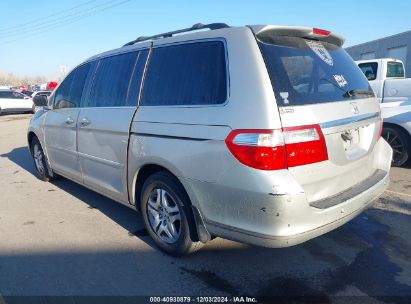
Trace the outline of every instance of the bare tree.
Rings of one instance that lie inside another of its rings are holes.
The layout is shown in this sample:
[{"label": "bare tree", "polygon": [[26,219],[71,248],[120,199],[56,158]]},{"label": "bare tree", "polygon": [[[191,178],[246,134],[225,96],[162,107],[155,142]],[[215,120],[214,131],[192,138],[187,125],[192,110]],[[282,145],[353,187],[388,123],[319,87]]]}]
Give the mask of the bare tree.
[{"label": "bare tree", "polygon": [[26,85],[41,84],[47,82],[47,77],[38,75],[33,77],[31,76],[17,76],[12,73],[8,73],[0,72],[0,85],[6,86],[9,85],[11,86]]}]

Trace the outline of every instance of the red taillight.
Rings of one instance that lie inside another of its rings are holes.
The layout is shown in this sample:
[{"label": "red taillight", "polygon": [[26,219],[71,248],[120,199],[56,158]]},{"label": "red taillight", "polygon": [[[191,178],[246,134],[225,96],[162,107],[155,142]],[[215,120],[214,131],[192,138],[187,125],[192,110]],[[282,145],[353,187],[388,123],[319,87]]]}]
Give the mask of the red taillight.
[{"label": "red taillight", "polygon": [[308,126],[292,127],[279,130],[235,130],[230,133],[225,141],[228,148],[235,158],[244,164],[253,168],[264,170],[276,170],[323,161],[328,159],[327,151],[324,137],[319,125],[310,125]]},{"label": "red taillight", "polygon": [[325,36],[329,36],[331,32],[327,30],[315,28],[314,27],[312,32],[314,35]]},{"label": "red taillight", "polygon": [[288,167],[298,166],[323,161],[328,159],[328,155],[324,136],[319,125],[310,125],[306,126],[285,128],[283,129],[287,155],[287,161]]},{"label": "red taillight", "polygon": [[233,155],[242,163],[253,168],[264,170],[274,170],[286,168],[285,153],[285,149],[281,130],[233,130],[228,136],[225,141],[228,148]]},{"label": "red taillight", "polygon": [[381,111],[380,114],[380,120],[379,131],[377,140],[379,140],[381,138],[383,129],[383,119]]}]

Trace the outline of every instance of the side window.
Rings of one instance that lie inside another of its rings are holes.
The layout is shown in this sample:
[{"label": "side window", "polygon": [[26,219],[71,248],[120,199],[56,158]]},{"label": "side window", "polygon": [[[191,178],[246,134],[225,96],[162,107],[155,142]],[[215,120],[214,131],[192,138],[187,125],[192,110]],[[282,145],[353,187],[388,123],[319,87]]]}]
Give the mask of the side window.
[{"label": "side window", "polygon": [[11,98],[16,99],[24,99],[24,95],[20,93],[16,92],[12,92]]},{"label": "side window", "polygon": [[102,59],[100,62],[95,75],[89,99],[87,103],[87,107],[113,107],[126,106],[126,100],[131,76],[135,65],[138,52],[132,52],[124,54],[118,55]]},{"label": "side window", "polygon": [[378,65],[377,62],[370,62],[366,63],[362,63],[358,65],[368,80],[375,80],[377,76]]},{"label": "side window", "polygon": [[148,68],[145,79],[142,100],[141,104],[149,106],[158,105],[208,105],[224,103],[227,98],[227,80],[224,43],[217,41],[211,42],[203,42],[191,43],[155,48],[150,57]]},{"label": "side window", "polygon": [[78,107],[80,107],[81,100],[85,84],[85,81],[90,69],[90,63],[88,63],[81,66],[76,69],[73,81],[71,86],[70,93],[70,101]]},{"label": "side window", "polygon": [[142,78],[143,78],[144,70],[149,51],[150,50],[143,50],[139,52],[133,74],[130,85],[129,92],[127,99],[127,106],[137,106],[138,102],[141,84]]},{"label": "side window", "polygon": [[73,71],[70,74],[63,82],[56,92],[55,97],[55,109],[64,108],[79,108],[86,78],[90,69],[90,63],[87,63],[78,67]]},{"label": "side window", "polygon": [[67,108],[74,108],[77,106],[71,102],[70,101],[70,90],[73,80],[75,71],[72,71],[64,80],[58,88],[55,94],[54,105],[54,109]]}]

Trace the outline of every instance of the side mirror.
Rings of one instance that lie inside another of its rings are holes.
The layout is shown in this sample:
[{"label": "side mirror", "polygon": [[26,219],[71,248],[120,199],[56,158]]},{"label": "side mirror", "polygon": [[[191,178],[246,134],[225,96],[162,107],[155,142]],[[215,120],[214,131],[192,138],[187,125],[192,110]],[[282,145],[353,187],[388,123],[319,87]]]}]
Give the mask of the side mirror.
[{"label": "side mirror", "polygon": [[48,105],[48,100],[47,96],[43,95],[37,95],[33,98],[33,102],[35,106],[40,107],[44,107]]}]

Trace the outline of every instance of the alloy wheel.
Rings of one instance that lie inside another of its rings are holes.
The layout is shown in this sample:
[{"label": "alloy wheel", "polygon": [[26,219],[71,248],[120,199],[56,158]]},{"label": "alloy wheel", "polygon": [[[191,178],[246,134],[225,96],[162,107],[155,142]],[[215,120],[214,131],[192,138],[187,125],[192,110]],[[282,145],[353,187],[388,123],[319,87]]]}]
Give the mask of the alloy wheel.
[{"label": "alloy wheel", "polygon": [[171,244],[177,242],[180,236],[182,227],[180,210],[177,204],[168,192],[163,189],[155,188],[150,194],[147,203],[147,215],[151,228],[160,239],[165,242]]},{"label": "alloy wheel", "polygon": [[42,175],[45,173],[45,169],[43,163],[43,154],[38,144],[35,144],[33,147],[33,155],[36,167],[36,168],[41,175]]},{"label": "alloy wheel", "polygon": [[392,162],[395,163],[399,162],[403,157],[406,152],[406,148],[399,135],[394,130],[394,132],[390,130],[383,130],[382,136],[387,142],[391,147],[393,151],[393,157]]}]

